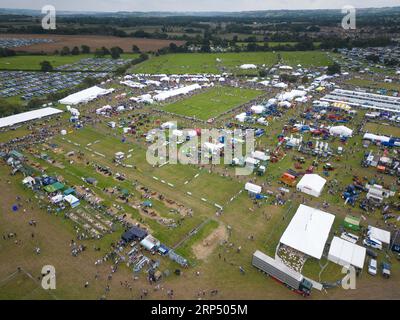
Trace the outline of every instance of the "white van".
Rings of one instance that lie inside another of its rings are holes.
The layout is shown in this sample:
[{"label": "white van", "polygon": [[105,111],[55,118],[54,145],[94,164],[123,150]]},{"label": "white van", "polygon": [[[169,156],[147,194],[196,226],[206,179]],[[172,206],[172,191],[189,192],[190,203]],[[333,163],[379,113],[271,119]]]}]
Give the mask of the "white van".
[{"label": "white van", "polygon": [[371,237],[368,237],[364,239],[363,242],[364,245],[367,246],[377,249],[382,250],[382,242],[376,239]]},{"label": "white van", "polygon": [[370,259],[368,266],[368,273],[374,276],[377,274],[377,260],[375,259]]}]

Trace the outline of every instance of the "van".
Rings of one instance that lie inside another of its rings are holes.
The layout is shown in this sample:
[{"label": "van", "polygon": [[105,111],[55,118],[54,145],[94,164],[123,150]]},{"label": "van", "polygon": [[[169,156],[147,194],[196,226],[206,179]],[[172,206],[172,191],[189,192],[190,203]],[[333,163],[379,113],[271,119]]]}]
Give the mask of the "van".
[{"label": "van", "polygon": [[363,240],[363,244],[366,246],[380,250],[382,250],[382,242],[378,240],[371,237],[368,237]]},{"label": "van", "polygon": [[377,273],[377,260],[375,259],[370,259],[368,266],[368,273],[371,275],[375,276]]}]

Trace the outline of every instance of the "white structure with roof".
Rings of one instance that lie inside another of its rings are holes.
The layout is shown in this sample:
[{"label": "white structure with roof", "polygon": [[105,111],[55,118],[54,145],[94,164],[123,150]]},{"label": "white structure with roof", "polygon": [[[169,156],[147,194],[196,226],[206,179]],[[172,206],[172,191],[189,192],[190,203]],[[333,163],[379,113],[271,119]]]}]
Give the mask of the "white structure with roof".
[{"label": "white structure with roof", "polygon": [[326,179],[325,179],[320,176],[316,174],[305,174],[302,178],[297,185],[297,190],[307,194],[315,197],[319,197],[321,194],[324,187],[326,183]]},{"label": "white structure with roof", "polygon": [[329,131],[331,135],[345,137],[351,137],[353,134],[353,130],[352,130],[345,126],[334,126],[330,128]]},{"label": "white structure with roof", "polygon": [[59,101],[60,104],[69,105],[77,105],[81,103],[86,103],[95,99],[102,96],[112,93],[115,89],[111,88],[112,89],[104,89],[100,87],[96,86],[94,86],[87,89],[77,92],[66,97],[60,100]]},{"label": "white structure with roof", "polygon": [[191,85],[187,86],[160,92],[152,98],[156,101],[164,101],[172,97],[180,95],[185,95],[191,92],[202,88],[201,87],[198,83]]},{"label": "white structure with roof", "polygon": [[328,256],[328,260],[345,267],[352,266],[362,269],[364,265],[366,254],[366,248],[350,242],[335,236],[332,241],[331,244]]},{"label": "white structure with roof", "polygon": [[245,185],[245,190],[252,194],[260,194],[262,190],[262,187],[249,182],[248,181]]},{"label": "white structure with roof", "polygon": [[388,231],[378,228],[372,226],[368,226],[368,231],[367,233],[370,238],[373,238],[378,240],[386,244],[390,244],[391,233]]},{"label": "white structure with roof", "polygon": [[29,121],[38,119],[57,114],[64,112],[60,110],[55,108],[47,107],[45,108],[39,109],[31,111],[25,112],[10,116],[6,117],[0,118],[0,128],[11,126]]},{"label": "white structure with roof", "polygon": [[310,207],[304,205],[300,205],[297,211],[280,239],[280,243],[290,247],[305,254],[318,259],[322,258],[323,251],[335,218],[335,216],[329,213]]}]

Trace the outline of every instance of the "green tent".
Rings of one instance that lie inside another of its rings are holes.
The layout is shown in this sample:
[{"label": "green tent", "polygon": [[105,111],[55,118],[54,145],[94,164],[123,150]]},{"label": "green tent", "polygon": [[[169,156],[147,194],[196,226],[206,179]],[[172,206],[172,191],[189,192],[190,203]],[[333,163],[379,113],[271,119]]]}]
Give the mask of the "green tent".
[{"label": "green tent", "polygon": [[61,183],[59,182],[57,182],[51,185],[46,186],[44,189],[46,192],[51,193],[64,189],[65,186]]},{"label": "green tent", "polygon": [[355,217],[351,215],[347,215],[345,219],[344,218],[344,223],[343,223],[345,227],[351,229],[355,231],[359,231],[360,229],[360,218]]}]

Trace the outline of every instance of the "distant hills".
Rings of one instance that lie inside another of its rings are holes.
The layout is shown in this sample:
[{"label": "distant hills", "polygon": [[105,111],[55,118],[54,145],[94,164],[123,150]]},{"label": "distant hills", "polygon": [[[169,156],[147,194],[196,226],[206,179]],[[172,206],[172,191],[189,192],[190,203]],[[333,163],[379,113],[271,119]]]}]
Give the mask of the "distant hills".
[{"label": "distant hills", "polygon": [[[125,12],[127,11],[115,12],[63,11],[58,11],[57,14],[60,15],[76,16],[80,15],[100,16],[109,17],[165,17],[184,16],[207,17],[226,17],[249,18],[272,18],[287,17],[311,16],[315,15],[322,16],[333,16],[342,14],[340,9],[323,9],[319,10],[268,10],[252,11],[230,12],[211,11],[181,12],[176,11],[166,12],[161,11],[143,12]],[[400,14],[400,6],[395,7],[373,8],[367,8],[357,9],[359,15],[374,15],[378,14],[389,15]],[[0,8],[0,15],[16,15],[35,16],[42,15],[41,11],[28,9],[12,9]]]}]

